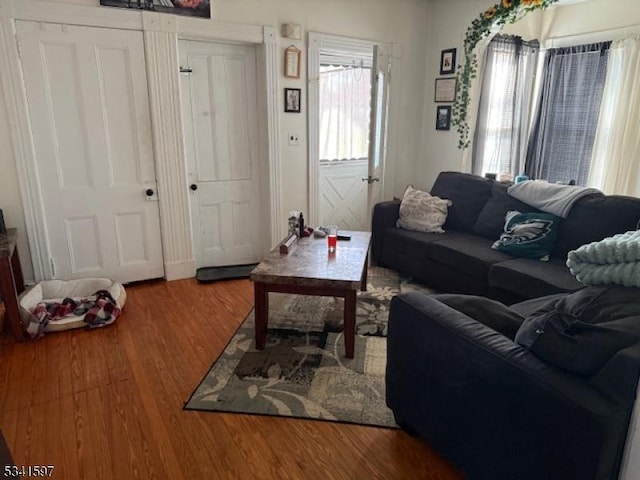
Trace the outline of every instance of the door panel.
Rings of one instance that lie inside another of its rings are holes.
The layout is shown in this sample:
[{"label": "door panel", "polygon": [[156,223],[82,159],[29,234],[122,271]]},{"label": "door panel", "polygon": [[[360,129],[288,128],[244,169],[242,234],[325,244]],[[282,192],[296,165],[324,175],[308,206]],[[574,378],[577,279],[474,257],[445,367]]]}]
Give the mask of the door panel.
[{"label": "door panel", "polygon": [[96,216],[88,216],[75,218],[69,217],[65,218],[66,224],[67,242],[70,253],[71,269],[73,273],[89,272],[103,268],[103,261],[100,242],[100,237],[98,231],[98,224]]},{"label": "door panel", "polygon": [[18,21],[17,25],[29,110],[34,136],[37,166],[42,193],[51,255],[56,278],[68,279],[91,276],[107,277],[124,282],[164,276],[160,235],[158,202],[146,200],[145,191],[149,188],[156,190],[143,38],[140,32]]},{"label": "door panel", "polygon": [[182,102],[190,180],[198,189],[191,192],[191,206],[195,256],[198,267],[239,264],[259,261],[262,251],[260,224],[260,186],[257,162],[257,117],[255,47],[181,41],[180,46],[181,66],[190,69],[192,73],[182,76]]},{"label": "door panel", "polygon": [[322,225],[336,224],[343,229],[360,231],[367,230],[367,184],[361,180],[367,175],[367,160],[357,161],[320,163],[320,219]]},{"label": "door panel", "polygon": [[[134,212],[120,213],[116,215],[115,220],[116,235],[120,265],[130,265],[143,264],[149,261],[149,249],[146,225],[147,225],[146,213],[143,211]],[[141,240],[137,242],[131,242],[127,239],[131,237]]]},{"label": "door panel", "polygon": [[135,105],[131,82],[132,78],[128,71],[130,66],[130,60],[126,49],[97,47],[96,52],[98,64],[98,77],[101,96],[101,104],[105,106],[104,116],[105,132],[107,147],[106,153],[109,165],[111,186],[120,187],[131,185],[137,185],[143,181],[140,169],[139,149],[137,135],[137,121],[135,115]]},{"label": "door panel", "polygon": [[58,178],[58,183],[61,190],[89,189],[93,187],[90,166],[85,160],[88,156],[87,136],[82,134],[86,122],[79,71],[77,44],[50,44],[39,44],[42,62],[46,103],[42,107],[47,107],[47,115],[42,118],[42,128],[33,133],[37,136],[49,135],[49,139],[42,139],[51,143],[57,169],[56,176],[48,178]]}]

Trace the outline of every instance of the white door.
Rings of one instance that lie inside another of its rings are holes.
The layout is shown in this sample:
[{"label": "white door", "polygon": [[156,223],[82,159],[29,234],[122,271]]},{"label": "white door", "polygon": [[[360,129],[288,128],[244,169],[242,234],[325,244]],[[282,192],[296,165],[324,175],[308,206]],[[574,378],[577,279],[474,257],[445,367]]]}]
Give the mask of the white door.
[{"label": "white door", "polygon": [[262,254],[262,239],[269,234],[261,227],[262,213],[258,162],[256,75],[256,55],[254,46],[216,44],[191,41],[180,41],[180,50],[182,104],[191,195],[190,200],[195,259],[198,267],[245,264],[259,261]]},{"label": "white door", "polygon": [[382,47],[374,46],[374,61],[372,71],[372,87],[370,133],[368,167],[368,176],[362,180],[368,182],[368,225],[371,225],[373,206],[383,200],[383,184],[386,149],[389,85],[391,62],[391,56],[383,51]]},{"label": "white door", "polygon": [[164,275],[155,178],[143,37],[141,32],[18,21],[17,27],[30,115],[34,136],[38,174],[43,199],[52,264],[55,278],[106,277],[125,283]]},{"label": "white door", "polygon": [[368,185],[361,180],[368,176],[368,144],[370,140],[371,77],[373,46],[368,46],[364,52],[358,49],[351,52],[347,50],[337,53],[329,49],[321,49],[319,57],[319,98],[318,102],[319,130],[319,220],[322,225],[335,224],[344,229],[353,230],[368,230]]}]

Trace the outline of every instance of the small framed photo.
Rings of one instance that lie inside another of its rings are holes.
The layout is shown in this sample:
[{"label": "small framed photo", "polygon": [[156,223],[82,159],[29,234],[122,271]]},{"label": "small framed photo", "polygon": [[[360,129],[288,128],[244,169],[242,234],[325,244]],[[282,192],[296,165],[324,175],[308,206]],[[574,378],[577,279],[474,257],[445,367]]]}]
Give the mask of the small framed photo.
[{"label": "small framed photo", "polygon": [[435,86],[434,101],[437,103],[451,103],[455,101],[456,89],[457,84],[457,80],[454,76],[453,78],[439,78],[435,80]]},{"label": "small framed photo", "polygon": [[301,113],[301,88],[285,88],[285,107],[284,111],[291,113]]},{"label": "small framed photo", "polygon": [[440,69],[440,75],[444,75],[451,74],[455,73],[456,63],[456,47],[451,49],[444,50],[441,52]]},{"label": "small framed photo", "polygon": [[436,125],[436,130],[450,130],[451,120],[452,106],[437,106]]},{"label": "small framed photo", "polygon": [[285,50],[285,77],[298,79],[300,78],[301,58],[301,51],[292,45]]}]

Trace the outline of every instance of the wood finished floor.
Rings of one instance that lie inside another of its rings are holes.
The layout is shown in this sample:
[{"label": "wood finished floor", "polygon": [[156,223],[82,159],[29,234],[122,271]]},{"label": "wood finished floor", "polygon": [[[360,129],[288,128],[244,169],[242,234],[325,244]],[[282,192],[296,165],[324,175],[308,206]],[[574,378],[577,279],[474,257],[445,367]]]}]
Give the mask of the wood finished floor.
[{"label": "wood finished floor", "polygon": [[427,445],[399,430],[270,417],[183,411],[182,406],[253,306],[253,289],[248,279],[200,286],[194,279],[170,282],[157,281],[128,286],[128,302],[122,317],[112,326],[96,331],[79,330],[49,335],[35,343],[15,344],[4,333],[0,340],[0,426],[18,465],[55,465],[53,477],[62,480],[85,479],[191,479],[458,479],[462,477]]}]

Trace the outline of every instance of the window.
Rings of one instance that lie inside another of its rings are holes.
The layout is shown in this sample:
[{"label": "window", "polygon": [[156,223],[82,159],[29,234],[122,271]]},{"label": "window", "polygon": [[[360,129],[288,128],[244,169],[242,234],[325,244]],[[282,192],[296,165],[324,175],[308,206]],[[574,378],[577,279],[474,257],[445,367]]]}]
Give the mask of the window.
[{"label": "window", "polygon": [[523,171],[530,114],[530,108],[539,46],[538,42],[524,42],[521,38],[512,36],[496,36],[488,46],[474,146],[473,159],[473,172],[480,175],[488,173],[508,173],[515,176]]},{"label": "window", "polygon": [[366,159],[368,155],[371,90],[371,67],[359,65],[342,65],[320,64],[319,111],[319,145],[321,161]]},{"label": "window", "polygon": [[555,182],[574,182],[579,185],[587,185],[592,154],[606,77],[608,53],[611,42],[593,44],[548,50],[545,58],[544,73],[540,101],[527,155],[526,172],[530,177]]}]

